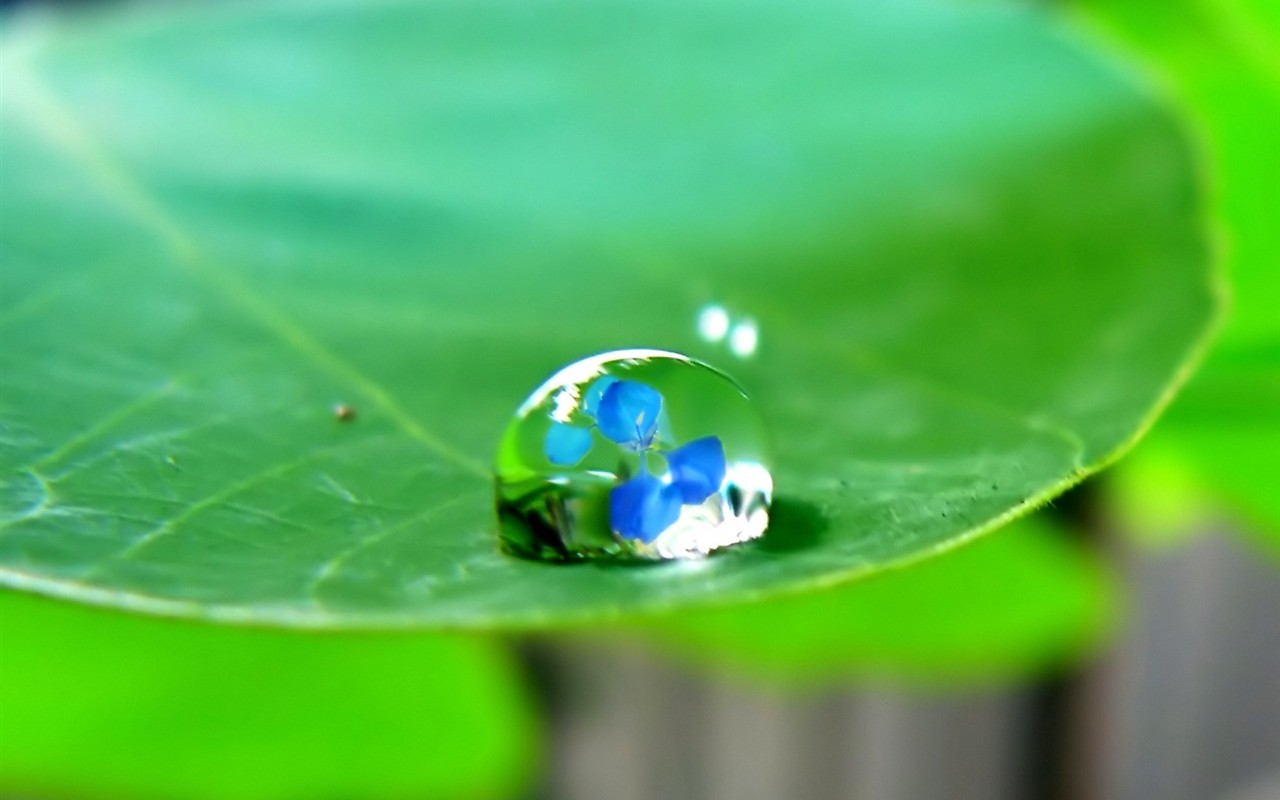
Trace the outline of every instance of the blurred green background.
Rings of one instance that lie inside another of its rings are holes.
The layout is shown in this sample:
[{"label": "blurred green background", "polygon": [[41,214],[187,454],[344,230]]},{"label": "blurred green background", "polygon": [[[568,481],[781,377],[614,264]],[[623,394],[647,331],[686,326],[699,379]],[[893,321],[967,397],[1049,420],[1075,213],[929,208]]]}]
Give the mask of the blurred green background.
[{"label": "blurred green background", "polygon": [[[1280,506],[1280,7],[1266,2],[963,4],[674,4],[659,2],[446,4],[424,12],[405,4],[9,4],[0,23],[0,432],[4,458],[0,612],[0,795],[47,798],[1201,798],[1280,797]],[[758,397],[779,441],[778,546],[688,572],[532,572],[493,553],[485,459],[519,393],[567,358],[642,338],[724,363]],[[697,338],[695,311],[722,301],[735,322],[760,326],[758,355]],[[1214,323],[1219,266],[1231,287],[1228,313]],[[332,420],[333,402],[359,409],[350,425]]]}]

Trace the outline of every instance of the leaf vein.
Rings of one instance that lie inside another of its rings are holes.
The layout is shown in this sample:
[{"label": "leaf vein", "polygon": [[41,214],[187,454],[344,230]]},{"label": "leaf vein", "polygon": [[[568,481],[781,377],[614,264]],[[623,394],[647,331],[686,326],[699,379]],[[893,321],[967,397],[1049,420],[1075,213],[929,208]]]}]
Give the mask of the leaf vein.
[{"label": "leaf vein", "polygon": [[457,505],[476,496],[476,492],[461,493],[443,503],[422,511],[365,539],[340,553],[317,569],[315,577],[306,589],[307,594],[320,605],[324,603],[318,596],[322,586],[340,572],[345,564],[358,554],[378,545],[402,530],[431,518],[450,507]]},{"label": "leaf vein", "polygon": [[175,534],[181,530],[179,526],[197,515],[263,483],[305,465],[322,459],[335,453],[380,441],[380,436],[374,438],[356,442],[349,441],[313,451],[297,459],[281,462],[251,475],[189,505],[173,516],[166,519],[136,539],[118,553],[103,561],[84,574],[83,578],[90,578],[100,575],[111,566],[136,558],[138,554],[158,540]]}]

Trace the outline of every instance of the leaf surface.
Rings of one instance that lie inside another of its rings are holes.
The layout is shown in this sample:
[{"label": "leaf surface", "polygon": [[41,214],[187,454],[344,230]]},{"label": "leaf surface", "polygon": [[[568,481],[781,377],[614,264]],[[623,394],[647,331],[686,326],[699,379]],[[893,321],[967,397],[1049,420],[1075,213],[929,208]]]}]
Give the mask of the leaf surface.
[{"label": "leaf surface", "polygon": [[[621,0],[600,3],[444,2],[250,4],[14,19],[6,28],[0,197],[3,464],[0,581],[10,586],[164,614],[309,627],[389,626],[526,627],[762,597],[828,586],[942,551],[1030,509],[1111,460],[1140,434],[1184,374],[1216,306],[1193,168],[1183,139],[1162,108],[1034,11],[937,5]],[[765,541],[705,562],[638,569],[525,563],[497,553],[488,464],[499,432],[522,398],[557,367],[589,353],[632,345],[682,350],[728,369],[756,399],[776,439],[778,508]],[[701,340],[695,320],[709,302],[756,324],[755,347]]]}]

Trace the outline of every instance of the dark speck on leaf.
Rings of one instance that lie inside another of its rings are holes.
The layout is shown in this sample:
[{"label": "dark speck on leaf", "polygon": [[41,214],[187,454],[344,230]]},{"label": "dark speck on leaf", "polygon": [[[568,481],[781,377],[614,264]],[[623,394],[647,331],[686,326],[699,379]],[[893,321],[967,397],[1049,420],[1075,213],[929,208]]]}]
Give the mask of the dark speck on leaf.
[{"label": "dark speck on leaf", "polygon": [[348,422],[354,420],[356,416],[356,411],[354,407],[344,403],[341,403],[334,406],[333,410],[333,414],[336,419],[341,422]]}]

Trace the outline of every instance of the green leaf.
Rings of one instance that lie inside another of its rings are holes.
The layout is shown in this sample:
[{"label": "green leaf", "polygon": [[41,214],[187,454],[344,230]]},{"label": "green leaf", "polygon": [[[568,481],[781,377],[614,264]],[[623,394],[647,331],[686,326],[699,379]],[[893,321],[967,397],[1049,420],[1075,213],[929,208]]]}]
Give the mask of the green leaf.
[{"label": "green leaf", "polygon": [[529,778],[534,760],[535,723],[512,666],[494,644],[462,636],[321,634],[191,625],[119,614],[11,592],[0,592],[3,643],[0,659],[0,783],[8,794],[39,796],[161,798],[408,797],[507,796]]},{"label": "green leaf", "polygon": [[[935,554],[1032,508],[1119,455],[1174,392],[1217,306],[1186,143],[1161,108],[1033,11],[932,5],[635,0],[444,3],[245,4],[13,20],[5,32],[0,294],[4,496],[0,580],[10,586],[156,613],[296,626],[531,626],[754,598],[829,585]],[[708,562],[635,569],[526,563],[497,553],[487,461],[509,413],[553,369],[590,352],[640,344],[684,351],[730,369],[755,396],[777,440],[777,513],[766,541]],[[712,300],[759,323],[759,350],[745,359],[696,338],[697,310]],[[333,403],[351,405],[355,419],[335,419]]]},{"label": "green leaf", "polygon": [[1043,516],[1035,514],[978,541],[908,569],[892,571],[842,587],[739,608],[688,611],[642,626],[662,646],[693,662],[724,668],[770,684],[794,685],[867,676],[937,682],[1005,679],[1035,673],[1084,654],[1111,625],[1116,590],[1098,562]]},{"label": "green leaf", "polygon": [[1235,288],[1231,319],[1207,363],[1149,442],[1127,461],[1117,478],[1116,504],[1135,533],[1157,541],[1200,529],[1224,505],[1235,510],[1238,525],[1280,553],[1280,501],[1275,490],[1280,429],[1280,285],[1276,272],[1280,261],[1280,193],[1280,34],[1280,18],[1273,7],[1248,0],[1213,3],[1180,2],[1153,4],[1081,3],[1081,20],[1131,53],[1184,108],[1195,123],[1215,176],[1214,210],[1225,233],[1228,270]]}]

